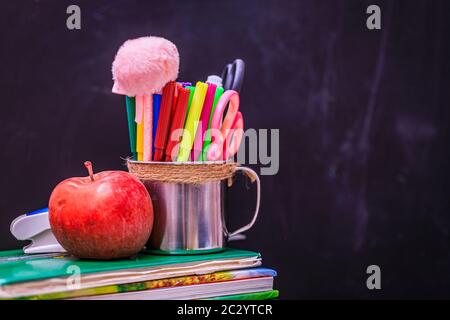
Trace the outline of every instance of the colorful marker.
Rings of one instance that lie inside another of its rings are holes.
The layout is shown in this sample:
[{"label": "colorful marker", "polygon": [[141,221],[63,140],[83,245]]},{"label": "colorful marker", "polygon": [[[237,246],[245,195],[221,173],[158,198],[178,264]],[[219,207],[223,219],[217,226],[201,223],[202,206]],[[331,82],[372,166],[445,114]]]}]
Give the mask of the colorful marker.
[{"label": "colorful marker", "polygon": [[193,96],[191,106],[190,106],[185,125],[185,129],[183,135],[180,145],[180,148],[177,160],[179,162],[185,162],[189,160],[191,151],[193,144],[197,127],[208,87],[206,83],[198,81],[196,85],[195,92]]}]

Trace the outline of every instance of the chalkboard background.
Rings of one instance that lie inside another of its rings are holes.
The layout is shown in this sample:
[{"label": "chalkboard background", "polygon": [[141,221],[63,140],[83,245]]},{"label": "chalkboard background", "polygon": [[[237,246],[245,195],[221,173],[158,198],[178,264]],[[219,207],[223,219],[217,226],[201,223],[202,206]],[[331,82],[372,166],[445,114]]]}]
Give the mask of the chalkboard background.
[{"label": "chalkboard background", "polygon": [[[240,102],[247,128],[280,129],[280,167],[277,176],[262,176],[263,196],[259,221],[245,240],[233,245],[261,252],[265,266],[275,268],[279,273],[275,285],[281,292],[281,298],[355,298],[450,297],[449,114],[450,2],[446,1],[67,1],[36,1],[8,1],[1,4],[0,35],[0,91],[2,95],[0,118],[1,177],[0,182],[0,250],[22,247],[9,233],[9,224],[17,215],[46,206],[51,190],[62,179],[86,174],[82,161],[91,160],[96,170],[125,169],[122,158],[128,155],[128,137],[123,97],[112,94],[111,63],[118,48],[126,39],[149,35],[165,36],[177,45],[181,56],[180,79],[187,81],[204,80],[208,74],[220,72],[225,64],[238,57],[246,61],[248,68]],[[253,206],[254,191],[240,178],[228,196],[230,224],[235,226],[248,222]],[[366,28],[366,7],[374,2],[382,8],[382,30],[371,31]],[[372,264],[380,265],[382,273],[382,290],[369,291],[366,287],[366,267]],[[79,4],[82,13],[81,30],[69,31],[66,27],[66,9],[69,4]]]}]

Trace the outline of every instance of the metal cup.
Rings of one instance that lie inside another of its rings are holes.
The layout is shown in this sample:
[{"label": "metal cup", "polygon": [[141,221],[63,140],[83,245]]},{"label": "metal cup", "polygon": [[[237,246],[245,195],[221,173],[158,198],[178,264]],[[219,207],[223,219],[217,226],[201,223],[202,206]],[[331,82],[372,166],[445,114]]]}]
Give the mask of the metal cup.
[{"label": "metal cup", "polygon": [[256,208],[251,222],[233,232],[228,232],[225,221],[224,198],[226,185],[224,181],[213,181],[200,184],[171,183],[148,181],[143,181],[151,196],[153,204],[155,217],[154,224],[148,245],[154,252],[169,254],[193,254],[214,252],[222,250],[225,246],[227,241],[239,237],[241,233],[251,228],[254,224],[258,215],[260,199],[260,179],[254,171],[245,167],[238,167],[234,170],[245,172],[255,177],[257,191]]}]

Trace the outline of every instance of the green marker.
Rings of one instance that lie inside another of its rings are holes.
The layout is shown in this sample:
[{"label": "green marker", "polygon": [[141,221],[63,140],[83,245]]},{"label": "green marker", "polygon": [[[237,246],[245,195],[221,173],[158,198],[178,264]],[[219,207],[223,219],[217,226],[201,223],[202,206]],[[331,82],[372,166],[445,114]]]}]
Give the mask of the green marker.
[{"label": "green marker", "polygon": [[188,105],[186,113],[186,118],[187,120],[187,116],[189,113],[190,108],[191,104],[195,91],[196,87],[194,86],[186,86],[185,88],[189,90],[190,91],[189,102],[188,100]]},{"label": "green marker", "polygon": [[136,145],[136,133],[137,127],[136,129],[135,114],[135,98],[133,97],[126,96],[126,108],[128,124],[129,133],[130,145],[131,153],[133,160],[137,160]]}]

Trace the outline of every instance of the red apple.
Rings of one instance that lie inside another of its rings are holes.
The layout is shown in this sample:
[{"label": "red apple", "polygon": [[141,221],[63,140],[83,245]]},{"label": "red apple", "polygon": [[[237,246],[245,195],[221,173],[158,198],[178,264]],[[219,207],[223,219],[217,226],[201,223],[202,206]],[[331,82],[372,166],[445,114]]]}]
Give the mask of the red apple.
[{"label": "red apple", "polygon": [[67,179],[59,183],[52,192],[49,202],[49,217],[51,228],[57,240],[68,252],[79,258],[98,259],[104,260],[127,257],[135,254],[143,248],[149,237],[153,226],[153,208],[150,196],[144,185],[134,176],[124,171],[105,171],[93,175],[92,164],[91,164],[88,160],[85,164],[89,173],[89,177],[76,177]]}]

